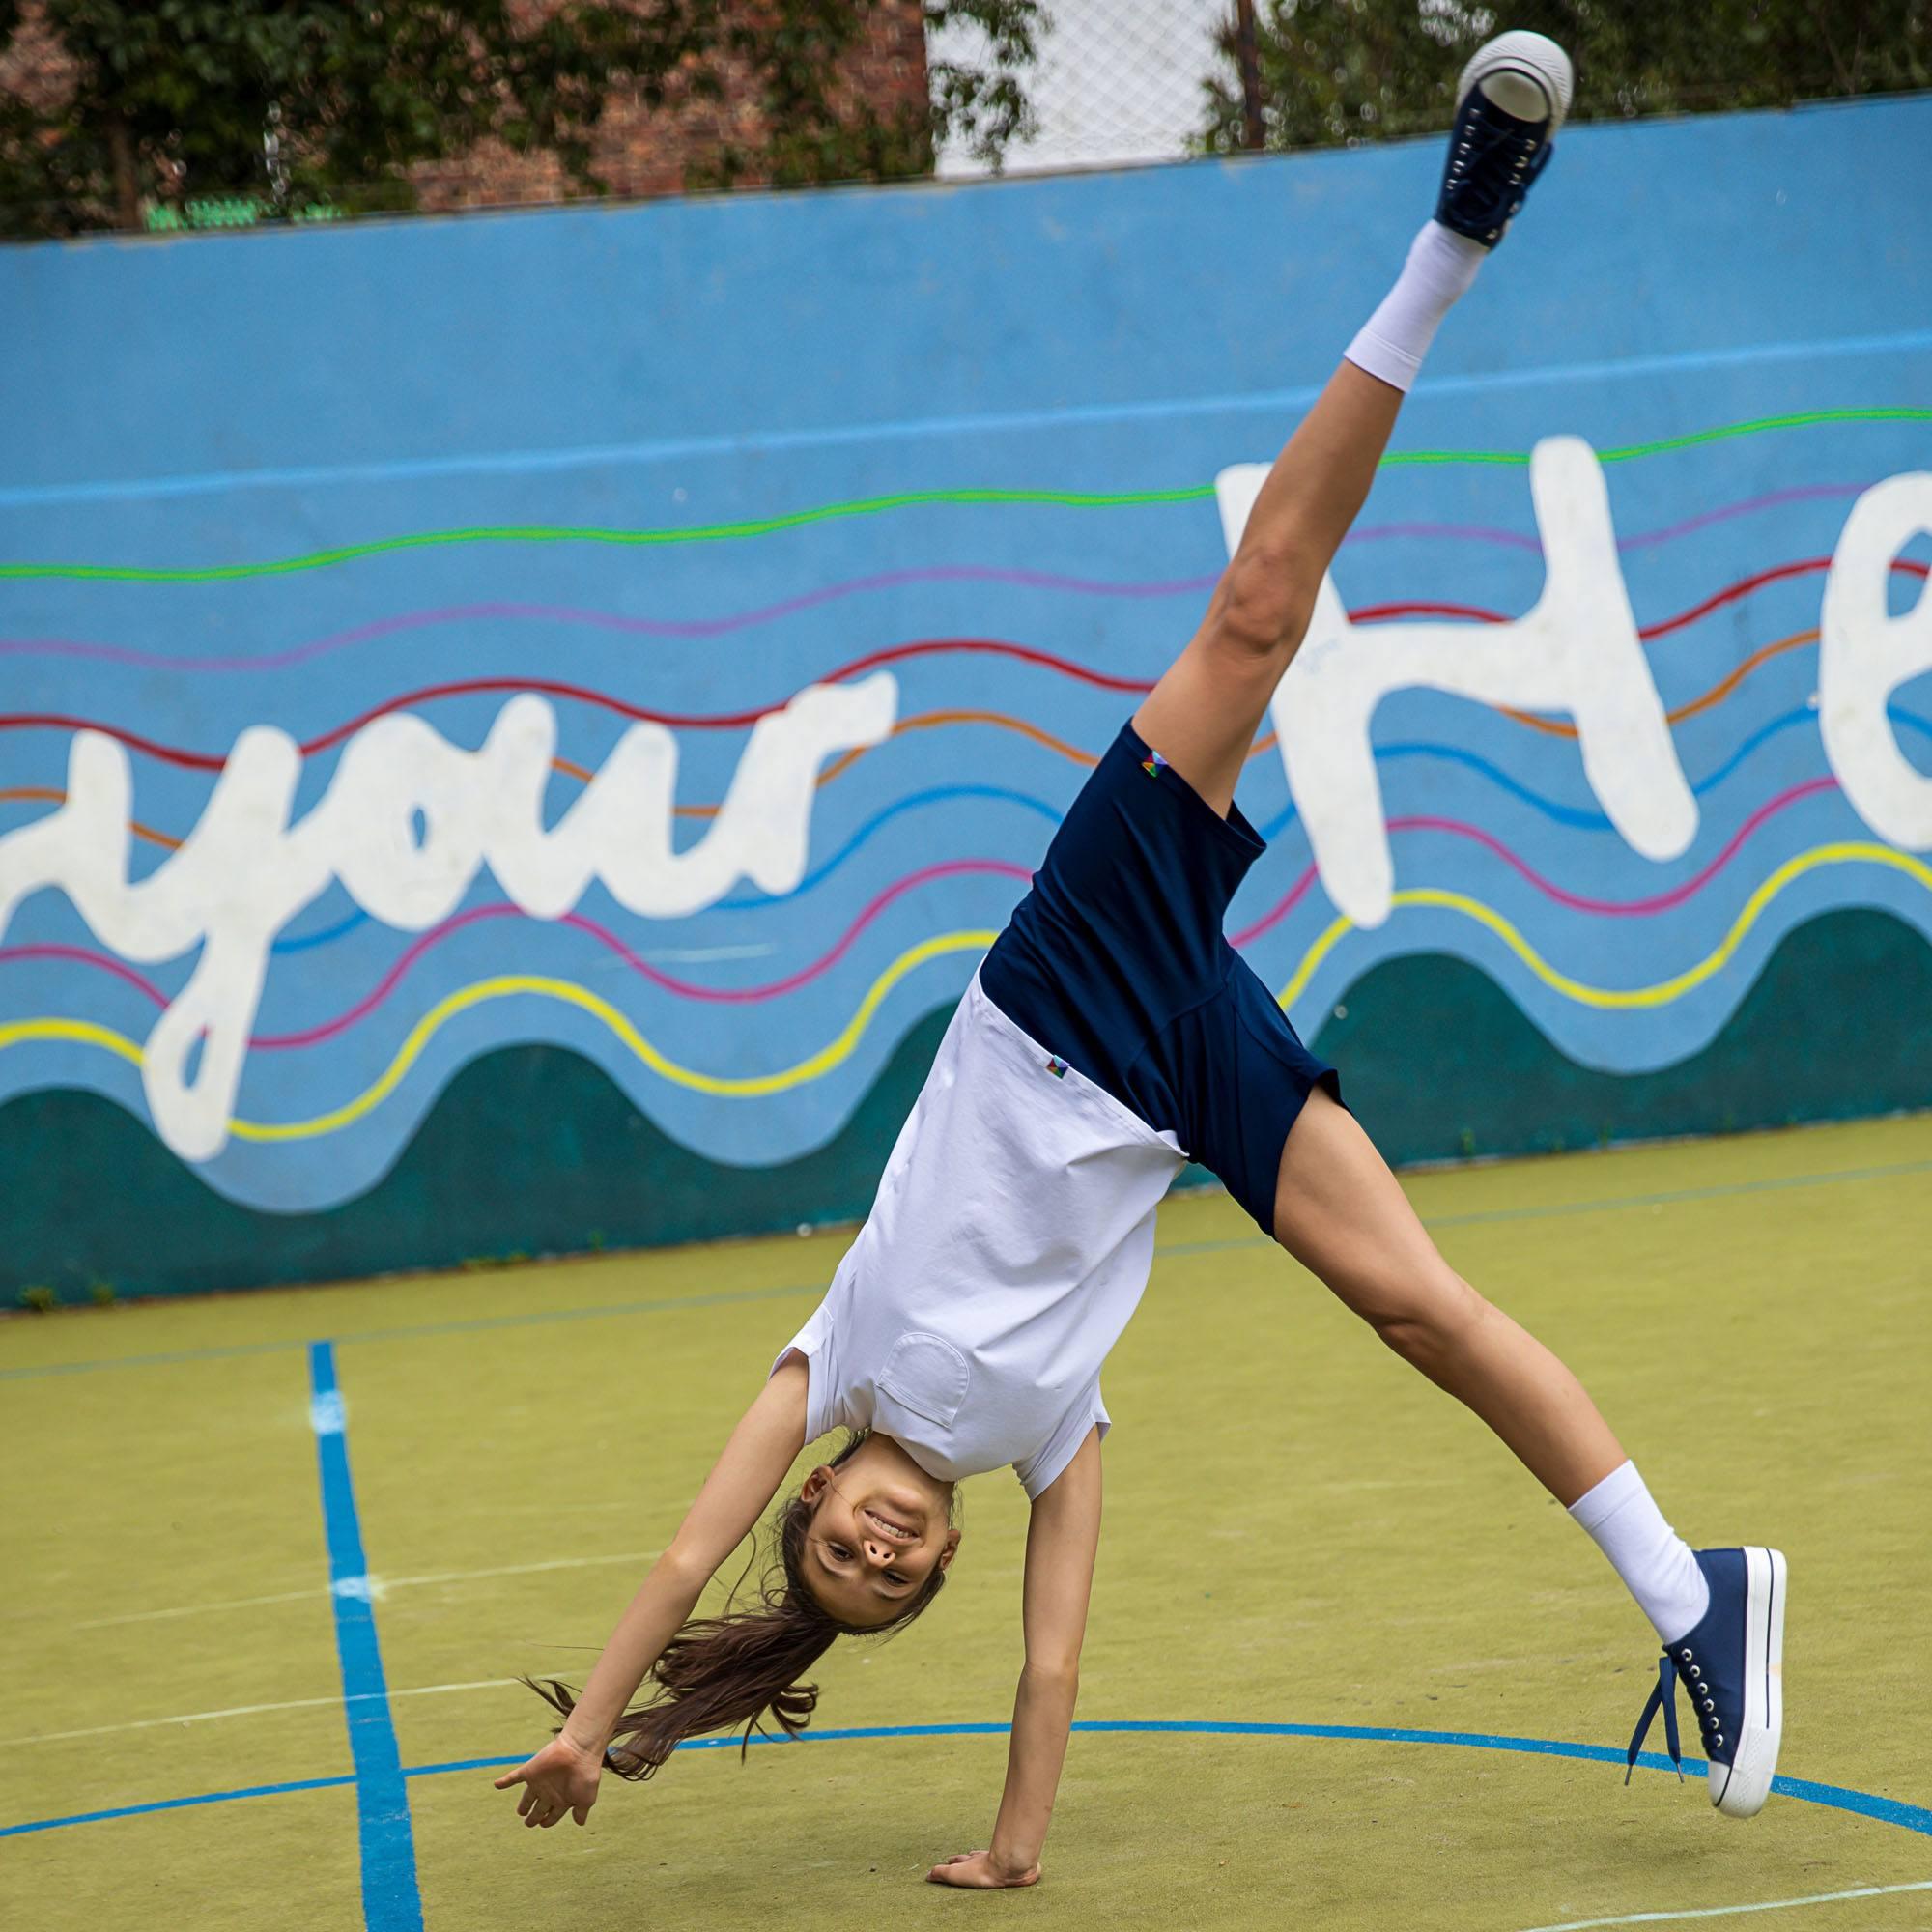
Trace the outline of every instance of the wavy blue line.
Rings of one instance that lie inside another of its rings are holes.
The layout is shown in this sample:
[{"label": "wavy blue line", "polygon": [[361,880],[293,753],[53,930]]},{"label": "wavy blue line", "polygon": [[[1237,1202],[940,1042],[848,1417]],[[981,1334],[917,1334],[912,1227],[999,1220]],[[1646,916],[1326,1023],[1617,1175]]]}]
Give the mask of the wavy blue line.
[{"label": "wavy blue line", "polygon": [[[1041,816],[1057,828],[1062,816],[1042,800],[1009,788],[986,785],[938,786],[906,796],[868,818],[832,857],[809,873],[787,894],[774,895],[759,894],[730,897],[715,902],[718,908],[737,910],[779,904],[801,895],[817,886],[893,818],[922,806],[961,798],[986,798],[1014,803]],[[332,926],[295,939],[278,941],[270,950],[277,953],[297,952],[329,943],[367,922],[369,915],[359,909]]]},{"label": "wavy blue line", "polygon": [[[746,910],[782,903],[802,895],[825,880],[892,818],[919,807],[960,798],[985,798],[1017,804],[1057,827],[1062,816],[1042,800],[1009,788],[989,785],[937,786],[900,799],[867,820],[830,859],[809,873],[789,895],[744,895],[716,902],[724,909]],[[1404,741],[1376,748],[1377,762],[1430,756],[1463,765],[1559,824],[1590,832],[1613,829],[1607,815],[1551,800],[1524,785],[1491,761],[1462,748],[1430,741]],[[1773,737],[1799,724],[1816,722],[1816,713],[1803,706],[1778,717],[1749,736],[1731,756],[1690,789],[1700,798],[1724,781],[1746,759]],[[369,916],[359,909],[329,927],[274,943],[276,954],[299,952],[330,943],[368,921]],[[1932,722],[1897,706],[1889,706],[1889,721],[1932,741]],[[1262,838],[1271,840],[1295,820],[1296,810],[1293,803],[1260,828]]]},{"label": "wavy blue line", "polygon": [[313,933],[292,939],[277,941],[270,949],[273,953],[291,953],[329,943],[369,920],[370,915],[357,907],[335,924]]},{"label": "wavy blue line", "polygon": [[778,903],[805,895],[831,874],[891,819],[921,805],[961,798],[983,798],[1013,803],[1032,810],[1057,828],[1063,818],[1051,806],[1030,795],[1004,787],[977,784],[937,787],[905,796],[865,822],[837,853],[804,877],[790,893],[777,895],[756,895],[726,898],[716,903],[722,909],[747,909]]}]

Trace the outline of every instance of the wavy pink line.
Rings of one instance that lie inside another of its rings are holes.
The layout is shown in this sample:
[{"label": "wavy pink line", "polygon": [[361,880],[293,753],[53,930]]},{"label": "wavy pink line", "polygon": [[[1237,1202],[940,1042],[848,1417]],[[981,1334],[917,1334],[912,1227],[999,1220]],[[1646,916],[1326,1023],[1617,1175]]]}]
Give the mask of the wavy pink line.
[{"label": "wavy pink line", "polygon": [[[843,936],[819,959],[781,980],[760,986],[732,989],[700,986],[666,974],[639,956],[623,940],[600,924],[578,914],[567,914],[558,922],[590,934],[648,981],[679,997],[713,1003],[743,1004],[775,999],[802,986],[831,969],[849,950],[866,927],[893,901],[935,878],[970,872],[988,873],[1027,880],[1032,876],[1026,868],[1000,861],[969,859],[939,864],[911,872],[883,890],[858,916]],[[267,1049],[293,1048],[316,1044],[346,1030],[383,1002],[420,954],[461,927],[489,918],[526,917],[515,905],[497,904],[472,909],[430,930],[409,948],[364,999],[336,1018],[300,1033],[258,1037],[250,1044]]]},{"label": "wavy pink line", "polygon": [[[792,975],[761,986],[728,989],[702,986],[668,976],[639,957],[621,938],[582,915],[567,914],[558,922],[588,933],[652,983],[679,997],[718,1004],[749,1004],[781,997],[821,976],[845,955],[862,932],[890,904],[921,885],[945,876],[978,872],[1027,881],[1032,875],[1025,867],[992,859],[965,859],[933,865],[905,875],[873,897],[829,952]],[[1607,901],[1576,895],[1547,880],[1492,835],[1465,822],[1431,816],[1402,816],[1389,821],[1390,834],[1432,830],[1473,840],[1502,859],[1529,884],[1553,901],[1596,916],[1650,917],[1683,903],[1704,888],[1738,853],[1753,832],[1777,813],[1805,798],[1838,788],[1834,778],[1820,778],[1789,787],[1753,811],[1711,862],[1691,878],[1659,895],[1634,901]],[[417,958],[456,931],[487,919],[528,917],[512,904],[498,903],[463,912],[419,937],[398,958],[369,994],[336,1018],[297,1033],[254,1037],[252,1048],[283,1051],[317,1044],[345,1032],[387,999]],[[107,971],[138,989],[156,1007],[166,1007],[169,998],[144,977],[105,953],[61,945],[31,945],[0,949],[0,960],[64,959]],[[1313,887],[1319,873],[1311,864],[1275,906],[1230,940],[1243,950],[1285,919]]]},{"label": "wavy pink line", "polygon": [[1797,501],[1840,499],[1857,497],[1873,486],[1869,482],[1861,484],[1795,486],[1708,510],[1678,523],[1618,540],[1618,551],[1631,552],[1666,543],[1710,526],[1771,507]]},{"label": "wavy pink line", "polygon": [[[1717,856],[1692,878],[1651,897],[1631,901],[1607,901],[1576,895],[1543,877],[1492,835],[1464,822],[1431,816],[1403,816],[1389,820],[1389,832],[1439,831],[1477,842],[1498,856],[1538,891],[1558,903],[1598,916],[1622,917],[1653,916],[1684,902],[1703,888],[1733,859],[1752,833],[1769,818],[1804,798],[1838,788],[1836,779],[1827,777],[1800,783],[1774,797],[1750,815]],[[1315,880],[1316,868],[1311,867],[1273,909],[1230,941],[1238,949],[1246,946],[1281,921],[1296,905]]]},{"label": "wavy pink line", "polygon": [[14,960],[59,959],[94,967],[110,973],[138,989],[156,1005],[164,1008],[169,1004],[168,997],[143,976],[110,955],[96,951],[55,944],[32,944],[0,949],[0,963]]},{"label": "wavy pink line", "polygon": [[1112,582],[1026,570],[959,565],[901,569],[842,582],[773,604],[713,619],[673,620],[638,617],[570,606],[496,601],[439,608],[388,616],[265,656],[175,657],[71,639],[0,639],[0,654],[35,653],[176,671],[266,670],[291,668],[361,642],[452,622],[499,620],[548,620],[636,636],[674,639],[711,638],[765,623],[849,596],[920,582],[961,581],[996,582],[1096,596],[1150,599],[1210,591],[1218,577]]},{"label": "wavy pink line", "polygon": [[[843,956],[867,925],[891,903],[923,884],[942,877],[969,873],[999,875],[1028,882],[1032,875],[1028,868],[994,859],[966,859],[937,864],[903,876],[874,896],[837,944],[816,961],[781,980],[757,987],[727,989],[702,986],[664,973],[637,954],[621,938],[597,922],[573,912],[554,922],[589,934],[653,984],[677,996],[710,1003],[742,1004],[781,997],[825,973]],[[364,998],[331,1020],[296,1033],[253,1037],[249,1046],[259,1050],[285,1050],[317,1044],[339,1035],[381,1005],[422,954],[462,928],[487,920],[530,917],[510,903],[495,903],[457,914],[413,941]],[[137,988],[156,1007],[166,1008],[169,997],[145,978],[105,953],[61,945],[34,945],[0,949],[0,961],[56,957],[107,970]]]},{"label": "wavy pink line", "polygon": [[[709,639],[769,622],[851,596],[927,582],[961,582],[999,583],[1099,597],[1152,599],[1208,592],[1218,581],[1216,575],[1141,582],[1109,582],[1031,570],[974,565],[935,565],[870,574],[719,618],[677,620],[632,617],[576,607],[512,602],[489,602],[400,613],[263,656],[171,656],[67,638],[0,638],[0,655],[37,654],[175,671],[260,671],[291,668],[362,642],[455,621],[535,619],[582,625],[627,635],[670,639]],[[1619,540],[1618,550],[1630,552],[1668,542],[1705,526],[1786,502],[1853,497],[1869,485],[1802,485],[1718,507],[1679,523]],[[1538,536],[1493,526],[1430,522],[1405,522],[1364,526],[1347,536],[1344,546],[1409,538],[1441,539],[1541,552]]]},{"label": "wavy pink line", "polygon": [[1652,916],[1681,904],[1701,890],[1736,854],[1754,830],[1780,810],[1806,797],[1837,788],[1835,778],[1821,778],[1791,787],[1753,812],[1716,857],[1694,876],[1653,897],[1626,902],[1605,901],[1572,894],[1540,876],[1492,835],[1458,821],[1426,817],[1391,820],[1390,830],[1435,830],[1476,840],[1504,860],[1517,872],[1546,895],[1566,906],[1599,916],[1627,917]]}]

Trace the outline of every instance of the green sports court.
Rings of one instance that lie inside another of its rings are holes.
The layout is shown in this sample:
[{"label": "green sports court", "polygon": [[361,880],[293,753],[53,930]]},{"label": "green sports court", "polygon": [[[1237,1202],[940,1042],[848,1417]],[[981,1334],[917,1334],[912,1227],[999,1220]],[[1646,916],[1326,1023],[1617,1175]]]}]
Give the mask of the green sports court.
[{"label": "green sports court", "polygon": [[[1769,1537],[1791,1558],[1787,1730],[1778,1789],[1760,1819],[1738,1826],[1648,1759],[1626,1790],[1620,1751],[1651,1676],[1652,1639],[1601,1558],[1473,1421],[1396,1361],[1216,1193],[1177,1196],[1162,1212],[1153,1284],[1108,1370],[1107,1520],[1074,1740],[1040,1888],[1008,1901],[964,1899],[912,1883],[934,1859],[983,1841],[997,1797],[1019,1643],[1015,1603],[1025,1499],[1007,1474],[966,1487],[962,1555],[940,1604],[901,1638],[827,1657],[815,1743],[687,1751],[643,1787],[610,1781],[587,1829],[526,1833],[488,1769],[534,1747],[546,1714],[513,1675],[581,1673],[703,1475],[708,1451],[842,1251],[841,1234],[12,1321],[0,1332],[10,1485],[8,1613],[22,1661],[8,1701],[0,1911],[20,1927],[354,1927],[362,1922],[357,1833],[309,1352],[330,1343],[425,1923],[485,1930],[550,1921],[824,1927],[991,1913],[1072,1927],[1288,1924],[1525,1932],[1795,1900],[1770,1921],[1798,1931],[1922,1927],[1932,1910],[1932,1746],[1917,1721],[1920,1605],[1932,1577],[1920,1498],[1929,1311],[1920,1208],[1932,1175],[1932,1120],[1925,1117],[1412,1174],[1406,1184],[1451,1263],[1572,1360],[1679,1513],[1725,1498],[1725,1520],[1686,1520],[1693,1538]],[[1535,1754],[1488,1740],[1545,1740],[1598,1755]],[[1714,1355],[1745,1401],[1713,1404]],[[1454,1742],[1389,1742],[1356,1732],[1441,1732]]]}]

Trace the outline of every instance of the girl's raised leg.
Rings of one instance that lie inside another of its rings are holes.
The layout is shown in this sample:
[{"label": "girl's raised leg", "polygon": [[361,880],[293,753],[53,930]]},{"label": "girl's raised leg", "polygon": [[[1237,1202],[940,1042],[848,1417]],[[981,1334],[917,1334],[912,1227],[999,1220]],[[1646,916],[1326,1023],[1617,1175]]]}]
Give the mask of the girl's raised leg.
[{"label": "girl's raised leg", "polygon": [[1255,503],[1237,552],[1224,572],[1199,630],[1138,710],[1134,727],[1217,812],[1226,816],[1259,723],[1306,631],[1323,575],[1367,495],[1396,419],[1404,392],[1345,360],[1277,459]]}]

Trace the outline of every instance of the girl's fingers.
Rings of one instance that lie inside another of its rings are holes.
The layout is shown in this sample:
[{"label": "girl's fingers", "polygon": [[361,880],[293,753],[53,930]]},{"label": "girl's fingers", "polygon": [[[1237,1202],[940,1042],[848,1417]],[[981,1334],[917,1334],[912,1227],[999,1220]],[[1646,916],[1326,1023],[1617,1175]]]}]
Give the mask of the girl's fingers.
[{"label": "girl's fingers", "polygon": [[494,1781],[494,1788],[500,1790],[507,1789],[524,1782],[526,1766],[507,1773]]}]

